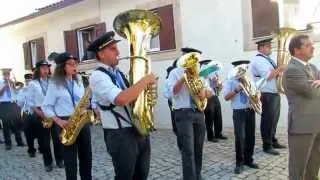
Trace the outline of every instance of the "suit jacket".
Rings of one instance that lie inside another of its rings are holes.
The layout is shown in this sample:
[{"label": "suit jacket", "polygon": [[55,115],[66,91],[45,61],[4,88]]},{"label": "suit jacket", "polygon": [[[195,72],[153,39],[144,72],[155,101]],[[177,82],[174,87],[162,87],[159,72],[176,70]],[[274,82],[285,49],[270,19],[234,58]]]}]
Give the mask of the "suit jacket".
[{"label": "suit jacket", "polygon": [[311,84],[308,80],[319,79],[319,70],[313,65],[311,65],[312,72],[313,78],[311,75],[306,69],[306,67],[300,62],[292,58],[284,73],[283,78],[283,84],[288,101],[289,108],[288,115],[288,133],[297,134],[311,134],[320,132],[320,90],[315,88],[311,88]]}]

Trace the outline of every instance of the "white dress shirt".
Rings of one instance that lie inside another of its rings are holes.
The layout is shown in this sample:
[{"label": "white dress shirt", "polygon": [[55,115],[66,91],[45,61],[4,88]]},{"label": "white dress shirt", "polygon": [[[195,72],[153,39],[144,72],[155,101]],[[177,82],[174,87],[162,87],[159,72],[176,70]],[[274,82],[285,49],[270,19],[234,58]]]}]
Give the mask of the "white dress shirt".
[{"label": "white dress shirt", "polygon": [[32,80],[29,84],[28,93],[30,96],[29,105],[33,108],[37,107],[41,107],[42,104],[48,88],[49,80]]},{"label": "white dress shirt", "polygon": [[49,84],[48,89],[43,102],[41,108],[44,113],[46,117],[51,118],[56,116],[60,117],[65,116],[71,116],[84,93],[84,87],[81,81],[77,82],[73,79],[73,88],[72,88],[75,105],[76,106],[74,106],[71,95],[68,90],[66,86],[63,84],[57,84],[53,81],[50,81]]},{"label": "white dress shirt", "polygon": [[[183,77],[184,73],[184,69],[179,67],[177,67],[171,71],[169,76],[168,79],[168,85],[170,92],[170,96],[172,97],[173,101],[172,100],[174,109],[191,108],[192,108],[192,101],[190,93],[186,85],[184,84],[180,91],[176,94],[174,95],[173,91],[174,87],[178,80],[179,80]],[[208,83],[202,79],[201,79],[206,89],[209,89]]]},{"label": "white dress shirt", "polygon": [[[260,78],[264,78],[267,79],[274,68],[272,65],[266,58],[270,58],[275,65],[276,65],[276,61],[272,60],[270,56],[268,57],[259,52],[258,52],[256,56],[252,59],[249,65],[249,72],[253,73],[252,74],[252,77],[256,83]],[[260,89],[261,92],[270,93],[278,93],[277,85],[276,81],[277,82],[276,78],[272,78],[274,79],[268,80],[266,81],[266,85]],[[257,56],[259,54],[263,56],[265,57]]]},{"label": "white dress shirt", "polygon": [[[104,106],[109,106],[112,102],[112,104],[116,104],[114,102],[116,98],[122,90],[122,89],[118,87],[114,84],[109,76],[103,72],[96,70],[91,75],[89,80],[92,91],[97,103]],[[117,123],[117,121],[114,115],[109,110],[103,111],[98,105],[98,109],[99,109],[102,122],[103,128],[110,129],[118,129],[119,127]],[[130,121],[130,116],[129,118],[123,106],[115,106],[114,110],[122,115],[125,119]],[[99,63],[98,66],[104,68],[109,71],[113,71],[113,69],[105,64]],[[130,124],[125,121],[120,119],[121,126],[124,127],[131,127],[131,124]],[[129,112],[131,112],[131,109],[127,106],[126,106]]]},{"label": "white dress shirt", "polygon": [[[0,102],[12,102],[14,99],[14,92],[13,92],[9,89],[7,89],[7,91],[6,89],[2,95],[0,95]],[[2,89],[6,84],[4,80],[2,78],[0,81],[0,89]],[[11,93],[11,97],[10,95]]]},{"label": "white dress shirt", "polygon": [[17,97],[17,104],[21,109],[22,111],[27,113],[30,114],[34,112],[32,110],[29,103],[30,101],[30,97],[29,92],[28,90],[29,86],[27,86],[25,87],[18,92]]},{"label": "white dress shirt", "polygon": [[[231,104],[232,109],[245,109],[250,107],[249,101],[247,97],[244,93],[240,91],[240,92],[235,95],[231,100],[230,98]],[[222,92],[224,96],[228,95],[230,92],[234,92],[239,83],[239,81],[234,78],[226,80],[223,84],[223,87]],[[245,100],[244,102],[242,99],[243,97]]]},{"label": "white dress shirt", "polygon": [[303,65],[305,66],[309,64],[308,63],[296,57],[292,57],[293,59],[299,62]]}]

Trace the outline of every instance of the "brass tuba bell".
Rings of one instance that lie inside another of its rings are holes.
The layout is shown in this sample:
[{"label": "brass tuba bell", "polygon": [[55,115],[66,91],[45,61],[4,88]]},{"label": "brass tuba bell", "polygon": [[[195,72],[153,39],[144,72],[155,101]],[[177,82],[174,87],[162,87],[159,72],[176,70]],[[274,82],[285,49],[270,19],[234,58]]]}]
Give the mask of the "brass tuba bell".
[{"label": "brass tuba bell", "polygon": [[[289,61],[291,57],[289,51],[288,53],[288,48],[291,38],[295,35],[297,31],[296,30],[292,28],[285,27],[277,30],[275,32],[277,36],[277,66],[280,67],[278,66],[288,65]],[[277,88],[280,93],[284,93],[284,89],[282,83],[283,76],[281,75],[277,77]]]},{"label": "brass tuba bell", "polygon": [[[130,61],[129,80],[130,84],[134,84],[138,82],[141,78],[145,76],[151,72],[151,60],[147,58],[146,48],[147,43],[150,43],[150,39],[158,35],[161,27],[160,18],[156,15],[150,11],[145,10],[133,9],[124,12],[118,15],[113,22],[113,26],[116,32],[122,37],[128,40],[129,48],[130,53],[128,58]],[[155,129],[154,126],[154,117],[153,112],[157,97],[157,92],[156,87],[149,87],[141,93],[135,101],[131,104],[132,110],[132,114],[131,118],[133,125],[138,131],[142,136],[145,136]]]},{"label": "brass tuba bell", "polygon": [[198,96],[198,94],[203,87],[204,89],[204,85],[200,78],[199,74],[200,70],[200,66],[199,62],[200,54],[196,52],[192,52],[186,54],[179,58],[178,62],[180,67],[181,67],[185,70],[184,77],[185,83],[190,92],[191,95],[193,100],[197,107],[199,111],[204,111],[207,105],[207,99],[201,100]]}]

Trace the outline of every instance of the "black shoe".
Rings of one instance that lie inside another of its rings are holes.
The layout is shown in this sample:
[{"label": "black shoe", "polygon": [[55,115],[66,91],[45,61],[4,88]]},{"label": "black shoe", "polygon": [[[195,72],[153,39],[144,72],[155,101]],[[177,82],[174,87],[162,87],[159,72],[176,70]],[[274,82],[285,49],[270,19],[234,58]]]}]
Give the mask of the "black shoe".
[{"label": "black shoe", "polygon": [[52,165],[47,165],[49,166],[45,166],[46,173],[47,172],[51,172],[53,169]]},{"label": "black shoe", "polygon": [[284,149],[287,147],[278,143],[274,143],[272,146],[273,148],[280,149]]},{"label": "black shoe", "polygon": [[65,167],[63,161],[61,161],[57,163],[57,167],[60,168],[64,168]]},{"label": "black shoe", "polygon": [[4,142],[4,141],[0,139],[0,144],[3,144]]},{"label": "black shoe", "polygon": [[5,150],[11,150],[12,148],[12,146],[10,145],[6,145],[5,148]]},{"label": "black shoe", "polygon": [[250,163],[245,163],[245,165],[253,169],[259,169],[259,168],[258,164],[252,162]]},{"label": "black shoe", "polygon": [[32,158],[35,157],[35,152],[31,152],[33,153],[27,153],[30,155],[28,156]]},{"label": "black shoe", "polygon": [[214,136],[218,139],[225,140],[229,139],[225,136],[221,135],[220,135],[218,136]]},{"label": "black shoe", "polygon": [[214,138],[211,138],[207,140],[210,142],[216,143],[219,142],[218,139]]},{"label": "black shoe", "polygon": [[234,174],[240,174],[242,171],[242,166],[238,165],[237,165],[234,170]]},{"label": "black shoe", "polygon": [[263,151],[266,153],[273,155],[279,155],[280,153],[272,148],[268,148],[270,149],[264,149]]}]

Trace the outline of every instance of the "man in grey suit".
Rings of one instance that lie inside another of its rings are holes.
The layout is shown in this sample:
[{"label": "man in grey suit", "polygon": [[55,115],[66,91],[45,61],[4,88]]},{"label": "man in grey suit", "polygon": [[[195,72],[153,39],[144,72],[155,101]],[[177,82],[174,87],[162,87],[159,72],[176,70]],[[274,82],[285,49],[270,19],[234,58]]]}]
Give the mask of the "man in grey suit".
[{"label": "man in grey suit", "polygon": [[291,39],[289,46],[289,50],[292,58],[284,74],[283,84],[288,101],[289,108],[288,115],[288,133],[289,155],[289,180],[313,180],[317,179],[320,165],[320,111],[319,107],[320,103],[320,83],[319,76],[320,72],[316,67],[308,62],[312,57],[314,48],[311,39],[305,35],[299,35]]}]

